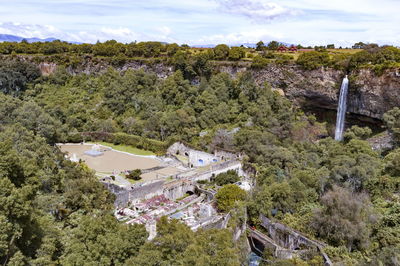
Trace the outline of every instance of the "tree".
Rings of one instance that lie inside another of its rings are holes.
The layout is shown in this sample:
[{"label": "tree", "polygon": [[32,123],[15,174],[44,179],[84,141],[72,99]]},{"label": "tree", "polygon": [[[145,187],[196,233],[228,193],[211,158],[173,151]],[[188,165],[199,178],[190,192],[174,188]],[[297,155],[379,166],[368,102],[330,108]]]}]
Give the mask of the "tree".
[{"label": "tree", "polygon": [[296,62],[298,64],[307,70],[311,70],[316,69],[322,66],[327,66],[330,60],[328,53],[324,52],[312,51],[311,52],[301,53]]},{"label": "tree", "polygon": [[220,60],[222,60],[227,59],[227,58],[229,54],[230,48],[225,44],[218,44],[214,49],[215,59]]},{"label": "tree", "polygon": [[356,43],[351,47],[354,49],[363,49],[364,48],[366,44],[362,42],[358,42]]},{"label": "tree", "polygon": [[18,95],[27,89],[27,84],[33,81],[41,75],[37,66],[31,63],[25,61],[19,60],[9,60],[5,59],[0,66],[0,92],[13,95]]},{"label": "tree", "polygon": [[276,41],[272,41],[268,43],[267,48],[270,50],[276,50],[282,45],[278,42]]},{"label": "tree", "polygon": [[396,149],[388,154],[384,159],[384,172],[392,176],[393,177],[400,177],[400,149]]},{"label": "tree", "polygon": [[106,56],[115,56],[125,51],[124,50],[123,44],[116,42],[118,41],[113,40],[109,40],[103,43],[99,42],[97,42],[93,47],[93,52],[95,55]]},{"label": "tree", "polygon": [[263,57],[258,55],[259,56],[257,56],[253,58],[251,67],[256,69],[260,69],[264,68],[269,64],[270,64],[271,61]]},{"label": "tree", "polygon": [[349,251],[356,250],[362,250],[368,247],[369,241],[370,230],[369,226],[372,222],[372,213],[371,204],[367,195],[363,194],[352,193],[347,189],[335,186],[332,190],[327,192],[321,199],[322,207],[315,210],[315,214],[311,223],[312,228],[317,232],[318,236],[324,238],[332,245],[336,246],[345,245]]},{"label": "tree", "polygon": [[400,108],[396,107],[395,108],[391,110],[384,114],[383,119],[385,123],[385,124],[389,131],[393,136],[395,142],[398,146],[400,143]]},{"label": "tree", "polygon": [[127,261],[126,265],[143,265],[147,266],[166,265],[208,265],[217,266],[240,265],[238,255],[238,250],[233,241],[231,232],[227,230],[212,229],[208,230],[201,229],[194,233],[187,225],[175,220],[168,221],[167,217],[162,217],[157,224],[157,236],[151,241],[142,246],[137,256]]},{"label": "tree", "polygon": [[182,265],[199,265],[222,266],[240,266],[238,252],[232,239],[232,233],[228,230],[222,230],[212,229],[210,230],[201,230],[197,233],[194,241],[186,249],[182,256],[183,258],[179,260]]},{"label": "tree", "polygon": [[325,47],[328,49],[335,49],[335,45],[333,44],[329,44]]},{"label": "tree", "polygon": [[176,54],[179,50],[180,48],[178,44],[174,43],[170,44],[168,44],[167,47],[167,54],[168,56],[172,56]]},{"label": "tree", "polygon": [[54,119],[39,106],[35,102],[31,101],[27,101],[15,111],[15,120],[22,124],[26,128],[37,134],[47,139],[48,143],[56,143],[59,135],[60,122]]},{"label": "tree", "polygon": [[240,47],[232,47],[229,52],[229,59],[235,61],[239,60],[245,57],[246,53],[244,48]]},{"label": "tree", "polygon": [[128,175],[126,177],[129,179],[138,180],[142,179],[141,178],[142,171],[140,169],[137,169],[130,171]]},{"label": "tree", "polygon": [[352,139],[360,139],[364,140],[368,138],[372,134],[372,130],[368,127],[364,127],[364,128],[357,126],[353,126],[345,132],[344,137],[345,141],[349,141]]},{"label": "tree", "polygon": [[235,170],[228,170],[227,172],[219,174],[215,177],[215,180],[214,180],[217,185],[221,186],[238,182],[240,179],[240,178]]},{"label": "tree", "polygon": [[86,264],[117,265],[124,265],[125,261],[131,257],[136,256],[141,248],[144,244],[148,235],[143,225],[133,224],[135,225],[128,225],[123,223],[119,223],[112,215],[105,215],[102,217],[95,217],[85,216],[80,218],[79,222],[75,228],[70,229],[69,234],[65,234],[65,250],[61,259],[61,264],[66,265],[82,265]]},{"label": "tree", "polygon": [[265,49],[265,45],[263,41],[259,41],[256,45],[256,50],[259,51],[263,51]]},{"label": "tree", "polygon": [[185,80],[181,71],[178,70],[172,75],[167,78],[162,85],[161,94],[166,103],[170,105],[182,106],[186,100],[190,97],[193,92],[194,95],[195,91],[191,86],[188,80]]},{"label": "tree", "polygon": [[240,188],[236,185],[232,184],[230,184],[223,186],[217,193],[215,197],[216,197],[217,205],[218,205],[218,209],[224,212],[227,212],[232,209],[237,201],[241,201],[245,200],[246,196],[246,192]]}]

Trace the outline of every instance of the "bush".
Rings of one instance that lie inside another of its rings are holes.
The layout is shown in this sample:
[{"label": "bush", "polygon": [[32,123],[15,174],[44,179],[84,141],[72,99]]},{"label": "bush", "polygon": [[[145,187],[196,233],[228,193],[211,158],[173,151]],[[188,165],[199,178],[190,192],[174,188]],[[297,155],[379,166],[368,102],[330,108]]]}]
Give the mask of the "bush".
[{"label": "bush", "polygon": [[126,176],[128,179],[137,180],[135,181],[141,180],[141,176],[142,172],[140,169],[136,169],[135,170],[128,172],[130,173]]},{"label": "bush", "polygon": [[218,60],[223,60],[227,59],[227,58],[229,54],[230,50],[229,46],[228,46],[224,44],[218,44],[213,50],[215,55],[215,59]]},{"label": "bush", "polygon": [[314,51],[310,52],[302,53],[299,57],[296,62],[298,64],[303,68],[307,70],[313,70],[318,68],[322,66],[328,66],[330,59],[328,53],[324,52],[321,52]]},{"label": "bush", "polygon": [[255,56],[257,57],[254,57],[251,67],[256,69],[260,69],[266,67],[270,62],[271,61],[267,59],[260,56]]},{"label": "bush", "polygon": [[167,149],[171,143],[169,142],[164,142],[156,140],[150,139],[140,136],[135,135],[131,135],[124,133],[118,133],[96,132],[86,132],[81,134],[77,133],[72,133],[74,134],[68,136],[68,141],[75,142],[75,143],[83,141],[102,141],[112,143],[116,145],[122,144],[132,146],[136,148],[151,151],[159,155],[165,154]]},{"label": "bush", "polygon": [[246,196],[246,192],[239,187],[239,186],[233,184],[229,184],[224,186],[217,192],[216,197],[218,208],[220,210],[224,212],[228,212],[229,211],[234,207],[236,202],[245,200]]},{"label": "bush", "polygon": [[219,174],[215,177],[215,182],[218,186],[222,186],[227,184],[231,184],[239,181],[240,179],[240,178],[235,170],[229,170],[229,171]]},{"label": "bush", "polygon": [[400,144],[400,108],[397,107],[393,109],[384,114],[383,118],[385,125],[394,138],[394,142],[398,145]]},{"label": "bush", "polygon": [[229,52],[229,60],[233,60],[236,61],[241,59],[245,57],[246,53],[244,48],[242,47],[232,47]]},{"label": "bush", "polygon": [[137,148],[151,151],[157,154],[164,154],[169,145],[165,142],[150,139],[139,136],[134,135],[130,135],[123,133],[114,133],[116,134],[112,134],[112,141],[108,141],[113,143],[116,144],[123,144],[133,146]]}]

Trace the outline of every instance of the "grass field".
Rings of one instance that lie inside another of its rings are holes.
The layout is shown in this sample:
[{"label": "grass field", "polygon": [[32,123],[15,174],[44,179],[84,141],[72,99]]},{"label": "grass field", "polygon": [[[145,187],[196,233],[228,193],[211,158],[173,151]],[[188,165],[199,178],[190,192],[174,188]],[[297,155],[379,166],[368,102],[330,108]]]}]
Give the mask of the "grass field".
[{"label": "grass field", "polygon": [[110,147],[115,150],[125,152],[131,153],[131,154],[147,156],[152,155],[156,155],[153,152],[136,148],[131,146],[123,145],[116,145],[112,143],[104,142],[96,142],[96,143],[101,145]]}]

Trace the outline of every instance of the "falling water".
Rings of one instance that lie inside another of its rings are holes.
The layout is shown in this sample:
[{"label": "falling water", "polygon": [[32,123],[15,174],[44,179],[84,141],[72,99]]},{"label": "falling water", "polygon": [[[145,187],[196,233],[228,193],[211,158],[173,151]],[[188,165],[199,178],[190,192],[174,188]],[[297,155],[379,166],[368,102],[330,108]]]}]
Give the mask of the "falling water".
[{"label": "falling water", "polygon": [[338,107],[337,117],[335,135],[335,140],[340,141],[343,139],[343,134],[345,121],[345,117],[347,105],[347,99],[349,80],[348,82],[347,74],[346,76],[343,80],[340,92]]}]

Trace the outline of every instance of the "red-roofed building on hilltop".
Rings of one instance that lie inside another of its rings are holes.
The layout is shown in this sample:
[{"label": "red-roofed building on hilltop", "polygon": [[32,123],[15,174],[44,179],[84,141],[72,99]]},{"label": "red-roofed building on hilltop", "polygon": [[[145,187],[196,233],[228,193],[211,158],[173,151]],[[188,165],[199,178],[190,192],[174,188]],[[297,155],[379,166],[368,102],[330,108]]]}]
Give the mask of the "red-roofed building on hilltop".
[{"label": "red-roofed building on hilltop", "polygon": [[296,46],[292,45],[289,49],[290,52],[297,52],[298,50]]},{"label": "red-roofed building on hilltop", "polygon": [[277,50],[279,52],[287,52],[288,48],[287,47],[282,45],[283,46],[279,46]]}]

